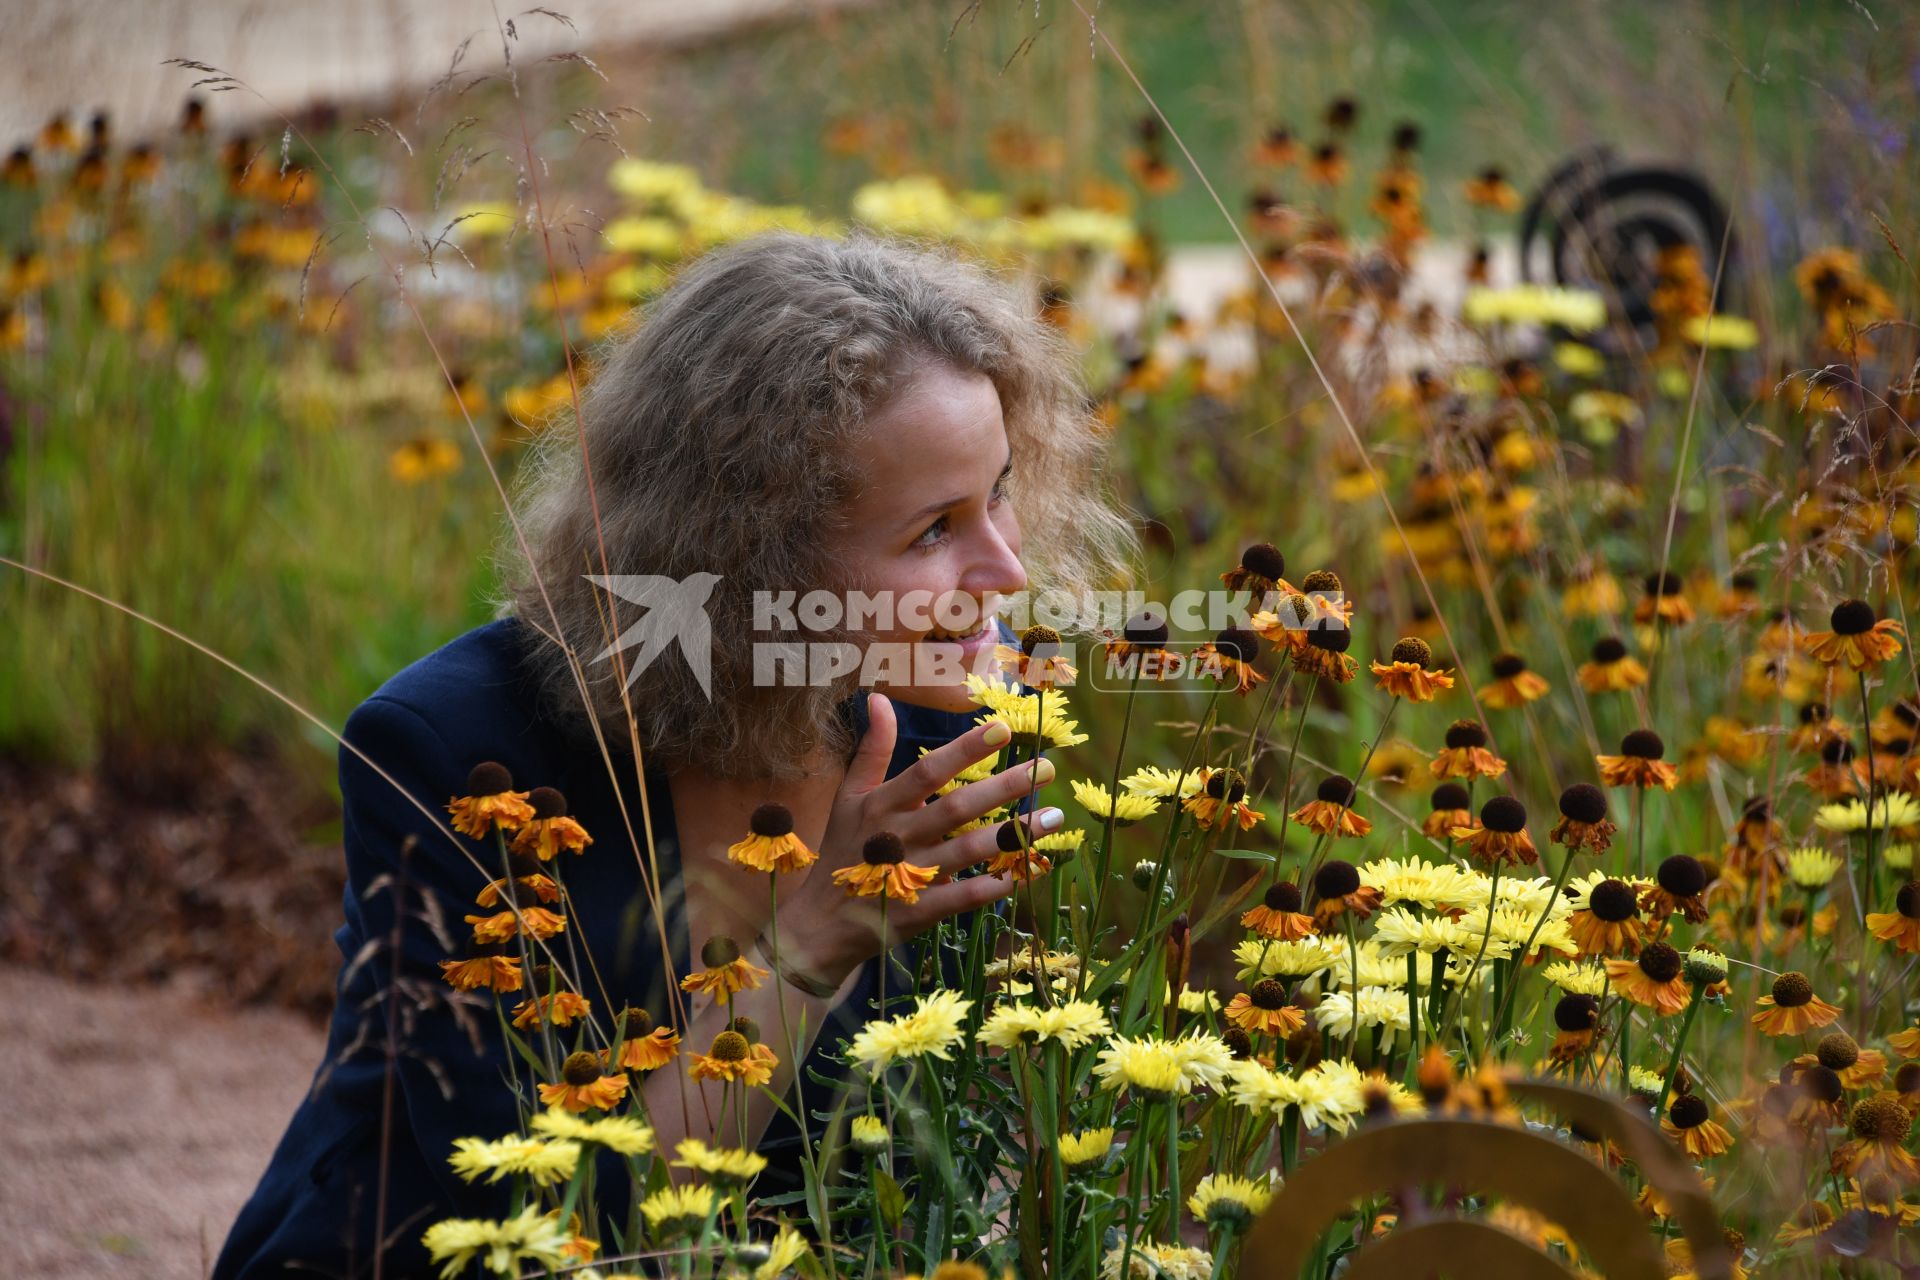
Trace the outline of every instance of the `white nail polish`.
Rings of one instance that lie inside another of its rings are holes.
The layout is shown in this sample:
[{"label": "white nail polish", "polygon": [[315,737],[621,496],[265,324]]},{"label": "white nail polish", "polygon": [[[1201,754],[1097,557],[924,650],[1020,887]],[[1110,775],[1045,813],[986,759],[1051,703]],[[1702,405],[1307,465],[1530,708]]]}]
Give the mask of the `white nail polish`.
[{"label": "white nail polish", "polygon": [[1062,810],[1055,808],[1048,808],[1041,811],[1038,821],[1040,826],[1044,831],[1051,832],[1056,830],[1062,825],[1064,817]]}]

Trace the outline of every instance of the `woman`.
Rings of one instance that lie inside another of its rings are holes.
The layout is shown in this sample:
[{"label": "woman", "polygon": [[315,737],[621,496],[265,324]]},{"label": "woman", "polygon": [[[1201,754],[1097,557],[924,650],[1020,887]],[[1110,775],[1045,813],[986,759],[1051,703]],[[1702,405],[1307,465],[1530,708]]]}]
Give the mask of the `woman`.
[{"label": "woman", "polygon": [[[1010,630],[993,615],[1006,596],[1033,587],[1079,594],[1124,581],[1134,549],[1128,524],[1099,499],[1101,445],[1065,342],[1001,282],[955,257],[862,237],[839,241],[781,233],[737,244],[693,263],[605,359],[582,400],[580,431],[557,425],[528,469],[507,546],[512,615],[471,632],[397,674],[348,719],[340,770],[348,876],[338,997],[326,1060],[226,1244],[214,1275],[370,1274],[377,1250],[389,1276],[425,1269],[420,1233],[436,1219],[503,1213],[502,1189],[464,1183],[447,1164],[456,1138],[510,1133],[534,1081],[504,1047],[490,992],[452,993],[441,963],[480,956],[468,927],[500,910],[475,903],[500,866],[500,849],[445,828],[447,800],[479,791],[538,789],[543,820],[565,811],[593,842],[539,866],[565,888],[550,966],[587,1004],[604,1045],[623,1011],[643,1009],[701,1053],[728,1024],[720,1002],[678,993],[711,939],[723,938],[776,977],[735,997],[731,1013],[795,1032],[810,1071],[839,1072],[823,1054],[870,1016],[883,945],[879,910],[831,881],[879,831],[899,836],[909,862],[963,873],[996,851],[993,829],[944,838],[968,821],[1013,803],[1036,834],[1059,827],[1060,810],[1025,804],[1052,769],[1011,769],[928,798],[999,747],[995,726],[976,726],[963,676]],[[720,1093],[674,1062],[633,1079],[663,1149],[688,1136],[732,1146],[739,1130],[718,1128]],[[818,863],[772,881],[730,863],[726,852],[764,805],[782,805]],[[1009,880],[977,873],[934,885],[887,913],[888,944],[1007,896]],[[797,1130],[758,1097],[747,1124],[773,1162],[761,1186],[792,1179]],[[669,597],[634,592],[635,582],[692,590],[701,608],[664,640],[641,626]],[[899,607],[839,618],[793,608],[814,589]],[[762,1032],[782,1060],[771,1086],[785,1092],[794,1077],[783,1034]]]}]

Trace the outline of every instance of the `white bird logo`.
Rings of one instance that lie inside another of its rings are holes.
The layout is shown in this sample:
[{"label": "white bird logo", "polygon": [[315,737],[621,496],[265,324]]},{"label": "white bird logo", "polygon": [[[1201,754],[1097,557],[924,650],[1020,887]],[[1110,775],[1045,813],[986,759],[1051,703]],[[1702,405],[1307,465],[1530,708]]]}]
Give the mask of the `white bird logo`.
[{"label": "white bird logo", "polygon": [[647,611],[592,660],[595,664],[637,647],[639,652],[630,660],[625,682],[628,686],[675,640],[704,693],[710,698],[711,628],[705,605],[721,575],[700,571],[683,580],[657,575],[586,575],[587,579],[620,599],[642,607]]}]

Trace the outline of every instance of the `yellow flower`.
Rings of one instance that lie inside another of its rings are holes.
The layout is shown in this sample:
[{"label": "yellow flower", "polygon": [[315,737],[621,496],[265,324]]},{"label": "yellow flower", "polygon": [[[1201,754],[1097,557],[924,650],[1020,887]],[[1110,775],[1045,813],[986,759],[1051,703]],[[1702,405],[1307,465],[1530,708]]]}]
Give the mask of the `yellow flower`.
[{"label": "yellow flower", "polygon": [[471,1137],[455,1139],[455,1153],[449,1157],[449,1164],[463,1180],[471,1182],[484,1173],[492,1184],[511,1174],[525,1174],[538,1186],[551,1186],[570,1177],[577,1167],[583,1149],[579,1143],[571,1141],[545,1141],[534,1138],[511,1136],[491,1142]]},{"label": "yellow flower", "polygon": [[640,1208],[652,1234],[664,1238],[680,1233],[691,1233],[701,1228],[715,1212],[717,1203],[714,1188],[702,1185],[690,1185],[679,1187],[669,1186],[654,1193],[641,1202]]},{"label": "yellow flower", "polygon": [[[1100,1275],[1101,1280],[1208,1280],[1214,1262],[1207,1251],[1193,1247],[1160,1244],[1150,1240],[1142,1239],[1132,1242],[1130,1262],[1128,1246],[1124,1242],[1108,1250],[1103,1259]],[[1127,1275],[1122,1278],[1121,1267],[1127,1265]]]},{"label": "yellow flower", "polygon": [[650,200],[670,203],[683,200],[702,191],[702,185],[696,172],[686,165],[664,164],[626,157],[614,163],[608,174],[609,185],[618,193],[639,200]]},{"label": "yellow flower", "polygon": [[872,1154],[886,1150],[891,1144],[890,1134],[884,1122],[878,1117],[867,1113],[853,1118],[850,1127],[850,1138],[853,1145],[864,1153]]},{"label": "yellow flower", "polygon": [[534,1205],[528,1205],[518,1217],[500,1221],[473,1219],[448,1219],[432,1225],[421,1238],[433,1261],[446,1263],[439,1274],[448,1280],[466,1270],[476,1257],[481,1257],[485,1268],[503,1275],[518,1275],[522,1261],[555,1270],[566,1260],[566,1250],[572,1240],[572,1233]]},{"label": "yellow flower", "polygon": [[1709,316],[1694,316],[1685,321],[1680,332],[1687,341],[1703,347],[1734,349],[1749,349],[1757,345],[1759,338],[1758,328],[1752,321],[1742,317],[1716,314]]},{"label": "yellow flower", "polygon": [[389,470],[394,479],[407,484],[419,484],[451,473],[459,468],[461,460],[460,448],[451,442],[433,438],[414,438],[400,445],[389,455]]},{"label": "yellow flower", "polygon": [[764,1170],[768,1162],[766,1158],[756,1153],[739,1149],[713,1148],[696,1139],[685,1139],[677,1144],[675,1165],[705,1174],[720,1187],[743,1186]]},{"label": "yellow flower", "polygon": [[1475,288],[1468,291],[1462,305],[1462,318],[1471,324],[1480,325],[1498,322],[1508,322],[1556,325],[1573,332],[1586,332],[1601,328],[1606,322],[1606,304],[1601,295],[1593,291],[1559,288],[1541,285],[1516,285],[1503,288]]},{"label": "yellow flower", "polygon": [[637,1119],[625,1116],[608,1116],[589,1121],[567,1111],[550,1109],[533,1116],[530,1128],[550,1137],[600,1145],[620,1155],[633,1156],[644,1155],[654,1148],[654,1132]]},{"label": "yellow flower", "polygon": [[1264,1211],[1273,1198],[1273,1186],[1268,1179],[1252,1179],[1223,1174],[1210,1173],[1202,1177],[1187,1201],[1187,1208],[1195,1219],[1205,1223],[1211,1229],[1242,1230],[1259,1214]]},{"label": "yellow flower", "polygon": [[1073,1167],[1094,1162],[1104,1158],[1111,1148],[1115,1132],[1112,1127],[1103,1127],[1070,1134],[1061,1134],[1058,1145],[1063,1165]]},{"label": "yellow flower", "polygon": [[1069,784],[1075,799],[1093,816],[1104,819],[1112,815],[1117,826],[1125,826],[1153,815],[1159,807],[1160,800],[1153,796],[1124,791],[1116,798],[1109,795],[1106,787],[1093,783],[1074,779]]},{"label": "yellow flower", "polygon": [[1545,966],[1542,972],[1544,979],[1568,993],[1598,997],[1603,995],[1608,987],[1608,980],[1604,966],[1566,962],[1555,962]]},{"label": "yellow flower", "polygon": [[1070,1000],[1046,1008],[1002,1003],[985,1022],[978,1033],[979,1042],[1008,1050],[1017,1044],[1056,1040],[1070,1051],[1080,1048],[1112,1030],[1101,1006],[1089,1001]]},{"label": "yellow flower", "polygon": [[1138,796],[1148,796],[1162,799],[1171,798],[1177,789],[1180,799],[1189,799],[1204,790],[1208,771],[1201,769],[1182,771],[1145,766],[1120,781],[1122,791]]},{"label": "yellow flower", "polygon": [[771,1280],[794,1267],[803,1259],[810,1257],[811,1251],[805,1237],[792,1228],[783,1225],[767,1245],[768,1257],[753,1272],[754,1280]]},{"label": "yellow flower", "polygon": [[950,1061],[950,1051],[963,1036],[966,1015],[972,1005],[971,1001],[950,990],[938,990],[921,997],[913,1011],[898,1018],[869,1022],[854,1038],[849,1050],[850,1056],[877,1072],[898,1059],[928,1056]]},{"label": "yellow flower", "polygon": [[1788,856],[1788,876],[1796,887],[1809,891],[1821,888],[1830,882],[1841,868],[1842,862],[1836,855],[1818,847],[1801,847],[1793,850]]},{"label": "yellow flower", "polygon": [[[1875,833],[1883,833],[1893,828],[1906,827],[1920,823],[1920,802],[1906,792],[1889,792],[1874,803],[1872,825]],[[1861,800],[1855,798],[1821,806],[1815,813],[1815,825],[1824,830],[1839,832],[1863,831],[1868,825],[1867,808]]]},{"label": "yellow flower", "polygon": [[782,804],[765,804],[756,808],[749,817],[749,835],[729,846],[727,853],[731,861],[757,871],[773,873],[793,872],[811,866],[818,856],[794,832],[791,812]]},{"label": "yellow flower", "polygon": [[1169,1096],[1190,1094],[1197,1085],[1216,1089],[1224,1080],[1232,1061],[1230,1049],[1217,1036],[1191,1035],[1174,1040],[1117,1036],[1099,1053],[1093,1070],[1106,1088],[1131,1088],[1147,1094]]}]

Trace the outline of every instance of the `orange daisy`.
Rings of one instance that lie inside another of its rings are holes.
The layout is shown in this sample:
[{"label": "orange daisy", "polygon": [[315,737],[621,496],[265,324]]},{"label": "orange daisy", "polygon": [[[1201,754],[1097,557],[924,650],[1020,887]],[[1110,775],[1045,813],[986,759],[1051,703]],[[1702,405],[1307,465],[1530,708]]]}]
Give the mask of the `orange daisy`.
[{"label": "orange daisy", "polygon": [[[559,901],[560,892],[556,883],[544,874],[531,870],[532,864],[517,859],[513,881],[515,887],[531,895],[543,904]],[[507,878],[501,877],[490,881],[476,897],[476,904],[483,907],[494,907],[506,897]]]},{"label": "orange daisy", "polygon": [[1129,678],[1137,671],[1146,678],[1165,679],[1174,665],[1167,658],[1167,644],[1170,634],[1166,618],[1155,610],[1145,610],[1125,621],[1119,639],[1111,639],[1104,645],[1111,663],[1122,664],[1117,669]]},{"label": "orange daisy", "polygon": [[1885,663],[1900,653],[1905,628],[1897,619],[1877,619],[1873,607],[1860,599],[1847,599],[1836,605],[1830,615],[1830,631],[1806,634],[1801,643],[1809,656],[1830,668],[1844,665],[1857,672]]},{"label": "orange daisy", "polygon": [[1248,591],[1253,598],[1263,602],[1274,593],[1292,594],[1293,590],[1284,580],[1285,556],[1270,543],[1255,543],[1244,550],[1236,567],[1219,576],[1229,592]]},{"label": "orange daisy", "polygon": [[1258,981],[1250,991],[1237,994],[1225,1008],[1224,1015],[1232,1024],[1251,1034],[1263,1034],[1286,1040],[1306,1025],[1305,1012],[1287,1004],[1285,988],[1277,980],[1269,978]]},{"label": "orange daisy", "polygon": [[1684,961],[1680,953],[1668,943],[1654,943],[1642,950],[1636,959],[1606,959],[1604,964],[1609,981],[1620,995],[1663,1016],[1677,1014],[1685,1009],[1690,999],[1690,990],[1682,976]]},{"label": "orange daisy", "polygon": [[1316,904],[1313,916],[1316,926],[1323,931],[1342,915],[1350,912],[1365,920],[1382,905],[1383,895],[1377,888],[1363,885],[1357,868],[1350,863],[1339,859],[1329,859],[1320,866],[1313,879]]},{"label": "orange daisy", "polygon": [[1584,906],[1572,912],[1568,922],[1569,934],[1583,956],[1631,956],[1639,950],[1644,936],[1638,901],[1633,887],[1620,879],[1607,879],[1596,883],[1586,895]]},{"label": "orange daisy", "polygon": [[1645,685],[1649,678],[1648,669],[1629,653],[1624,643],[1618,637],[1602,637],[1592,647],[1590,659],[1576,670],[1576,679],[1588,693],[1624,692]]},{"label": "orange daisy", "polygon": [[1446,731],[1443,750],[1437,753],[1429,765],[1430,771],[1435,778],[1490,778],[1502,776],[1507,771],[1507,763],[1489,750],[1486,729],[1478,721],[1463,719],[1452,723]]},{"label": "orange daisy", "polygon": [[1684,1094],[1674,1100],[1661,1124],[1662,1131],[1682,1147],[1690,1158],[1700,1160],[1723,1154],[1733,1146],[1733,1137],[1727,1130],[1711,1119],[1711,1110],[1706,1100],[1692,1094]]},{"label": "orange daisy", "polygon": [[707,1054],[694,1055],[689,1070],[694,1079],[726,1082],[741,1081],[749,1085],[765,1084],[778,1060],[767,1046],[749,1041],[748,1037],[737,1030],[729,1029],[716,1035]]},{"label": "orange daisy", "polygon": [[749,835],[728,847],[728,858],[735,863],[759,872],[784,873],[805,869],[818,857],[794,832],[791,811],[783,805],[769,803],[757,807],[749,817]]},{"label": "orange daisy", "polygon": [[1251,829],[1266,816],[1246,803],[1246,783],[1238,772],[1231,769],[1206,769],[1202,788],[1182,802],[1183,810],[1194,815],[1202,829],[1222,829],[1237,822],[1243,831]]},{"label": "orange daisy", "polygon": [[1797,753],[1818,753],[1828,741],[1835,739],[1850,740],[1851,730],[1845,721],[1833,716],[1827,703],[1815,701],[1802,704],[1797,710],[1798,724],[1789,738],[1789,744]]},{"label": "orange daisy", "polygon": [[1920,1162],[1904,1148],[1915,1117],[1902,1103],[1891,1098],[1875,1097],[1856,1103],[1848,1119],[1850,1138],[1833,1152],[1832,1171],[1860,1179],[1863,1184],[1878,1179],[1888,1179],[1903,1187],[1920,1182]]},{"label": "orange daisy", "polygon": [[987,874],[1011,874],[1023,883],[1051,871],[1050,859],[1034,845],[1031,833],[1019,819],[1009,819],[996,827],[996,843],[999,851],[986,865]]},{"label": "orange daisy", "polygon": [[1464,842],[1469,855],[1486,866],[1498,863],[1512,866],[1538,864],[1537,850],[1525,828],[1527,814],[1524,806],[1515,796],[1494,796],[1481,807],[1479,828],[1461,827],[1451,831],[1453,837]]},{"label": "orange daisy", "polygon": [[726,1000],[741,991],[757,989],[771,973],[743,959],[736,943],[724,936],[716,936],[707,940],[702,949],[701,961],[705,968],[689,975],[681,981],[682,991],[710,994],[717,1000]]},{"label": "orange daisy", "polygon": [[1330,835],[1336,838],[1365,836],[1372,830],[1372,823],[1349,807],[1358,794],[1352,780],[1334,773],[1322,781],[1316,790],[1316,798],[1290,814],[1290,818],[1320,835]]},{"label": "orange daisy", "polygon": [[1376,678],[1378,689],[1415,703],[1430,703],[1439,693],[1454,686],[1454,678],[1451,671],[1428,670],[1433,657],[1431,648],[1426,641],[1416,637],[1404,637],[1395,644],[1390,654],[1390,663],[1373,662],[1369,669]]},{"label": "orange daisy", "polygon": [[1898,890],[1895,901],[1896,911],[1888,913],[1871,913],[1865,916],[1866,927],[1875,937],[1893,944],[1900,952],[1920,954],[1920,879],[1908,882]]},{"label": "orange daisy", "polygon": [[1429,837],[1438,840],[1451,839],[1451,830],[1461,827],[1477,828],[1478,823],[1468,807],[1470,800],[1467,788],[1450,782],[1435,788],[1431,796],[1431,812],[1422,822],[1421,831]]},{"label": "orange daisy", "polygon": [[593,839],[578,822],[568,815],[568,805],[563,793],[552,787],[538,787],[529,794],[533,815],[516,834],[511,846],[514,852],[537,857],[542,862],[549,861],[563,850],[580,855]]},{"label": "orange daisy", "polygon": [[1639,729],[1624,735],[1619,755],[1599,755],[1595,757],[1603,784],[1610,787],[1658,787],[1671,792],[1679,782],[1675,767],[1663,761],[1664,743],[1658,734],[1649,729]]},{"label": "orange daisy", "polygon": [[1609,807],[1605,793],[1592,783],[1577,783],[1564,789],[1558,802],[1561,818],[1549,832],[1549,840],[1563,846],[1571,853],[1584,849],[1597,853],[1606,852],[1618,827],[1608,817]]},{"label": "orange daisy", "polygon": [[1313,917],[1302,912],[1303,896],[1299,887],[1291,881],[1278,881],[1266,890],[1261,903],[1241,915],[1241,924],[1264,938],[1279,941],[1296,941],[1314,934]]},{"label": "orange daisy", "polygon": [[1358,674],[1358,662],[1347,653],[1352,641],[1352,631],[1345,627],[1317,627],[1306,633],[1306,645],[1294,652],[1294,662],[1297,669],[1337,684],[1350,683]]},{"label": "orange daisy", "polygon": [[1556,1030],[1555,1040],[1549,1049],[1549,1063],[1564,1067],[1584,1056],[1591,1048],[1599,1024],[1599,1002],[1593,995],[1570,993],[1557,1000],[1553,1013]]},{"label": "orange daisy", "polygon": [[567,1026],[590,1013],[590,1002],[575,992],[562,990],[532,999],[524,999],[514,1007],[512,1025],[524,1030],[539,1025]]},{"label": "orange daisy", "polygon": [[937,868],[916,866],[905,861],[904,843],[892,832],[880,832],[868,838],[863,847],[861,863],[833,872],[832,881],[844,887],[852,897],[882,897],[907,903],[917,902],[919,891],[932,883],[939,873]]},{"label": "orange daisy", "polygon": [[1526,660],[1516,653],[1505,652],[1495,656],[1491,667],[1492,679],[1480,689],[1481,700],[1486,706],[1498,709],[1513,709],[1544,697],[1550,690],[1549,683],[1528,668]]},{"label": "orange daisy", "polygon": [[1816,998],[1807,975],[1789,971],[1775,979],[1770,994],[1759,998],[1757,1003],[1761,1011],[1752,1016],[1752,1023],[1766,1034],[1774,1036],[1797,1036],[1810,1029],[1832,1024],[1841,1014],[1840,1008]]},{"label": "orange daisy", "polygon": [[1077,677],[1077,671],[1070,661],[1071,651],[1057,630],[1043,625],[1033,625],[1020,632],[1020,647],[996,645],[994,652],[996,661],[1003,670],[1014,674],[1022,684],[1035,689],[1055,688],[1071,685]]},{"label": "orange daisy", "polygon": [[450,960],[438,962],[444,978],[455,990],[468,991],[485,988],[500,992],[518,991],[525,981],[519,960],[500,954],[481,954],[465,960]]},{"label": "orange daisy", "polygon": [[1699,860],[1689,855],[1679,854],[1665,859],[1656,870],[1655,883],[1641,891],[1640,905],[1650,919],[1661,923],[1677,912],[1691,923],[1704,923],[1709,915],[1701,896],[1706,890],[1707,878],[1705,869]]},{"label": "orange daisy", "polygon": [[1678,575],[1669,571],[1649,574],[1644,583],[1645,593],[1636,604],[1633,616],[1635,622],[1643,624],[1657,620],[1676,625],[1691,622],[1695,616],[1694,609],[1683,593],[1682,582]]},{"label": "orange daisy", "polygon": [[519,932],[520,920],[524,920],[527,934],[536,939],[547,939],[565,929],[566,917],[537,906],[522,908],[517,917],[513,910],[505,910],[490,916],[466,915],[463,920],[472,926],[475,943],[502,942],[512,938]]},{"label": "orange daisy", "polygon": [[[656,1070],[679,1054],[680,1035],[670,1027],[655,1027],[647,1010],[629,1006],[624,1015],[617,1064],[632,1071],[643,1072]],[[605,1056],[613,1058],[615,1053],[608,1049]]]},{"label": "orange daisy", "polygon": [[1189,662],[1225,685],[1229,683],[1235,693],[1243,697],[1267,679],[1253,666],[1258,654],[1258,636],[1251,630],[1230,626],[1212,640],[1197,646],[1190,656]]},{"label": "orange daisy", "polygon": [[455,830],[476,839],[484,838],[497,827],[500,831],[512,831],[534,816],[533,808],[528,802],[528,793],[513,790],[511,774],[503,765],[489,761],[475,766],[468,776],[466,796],[451,799],[447,807]]},{"label": "orange daisy", "polygon": [[591,1052],[583,1051],[569,1055],[562,1067],[562,1082],[555,1084],[539,1084],[538,1090],[543,1103],[576,1113],[594,1109],[611,1110],[625,1097],[629,1081],[627,1074],[606,1075],[599,1057]]}]

